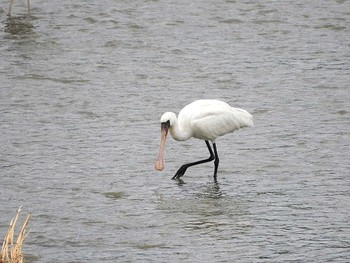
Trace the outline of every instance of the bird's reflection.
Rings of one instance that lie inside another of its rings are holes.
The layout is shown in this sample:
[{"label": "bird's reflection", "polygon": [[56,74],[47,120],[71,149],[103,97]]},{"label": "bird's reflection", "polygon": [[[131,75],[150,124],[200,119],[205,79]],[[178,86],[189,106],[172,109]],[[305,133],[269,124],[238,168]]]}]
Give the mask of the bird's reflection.
[{"label": "bird's reflection", "polygon": [[209,198],[216,199],[221,198],[224,194],[224,193],[220,188],[219,183],[215,180],[214,182],[210,182],[206,184],[205,189],[204,187],[203,195]]},{"label": "bird's reflection", "polygon": [[[203,197],[212,199],[216,199],[220,198],[224,196],[224,191],[220,189],[220,186],[216,179],[212,182],[209,182],[204,185],[204,188],[202,184],[200,187],[200,189],[194,189],[197,193],[196,195],[199,197]],[[179,187],[186,185],[186,182],[180,178],[174,180]],[[190,188],[192,188],[191,185]]]},{"label": "bird's reflection", "polygon": [[187,183],[183,182],[185,181],[180,178],[178,179],[174,179],[174,181],[179,185],[177,186],[181,186]]}]

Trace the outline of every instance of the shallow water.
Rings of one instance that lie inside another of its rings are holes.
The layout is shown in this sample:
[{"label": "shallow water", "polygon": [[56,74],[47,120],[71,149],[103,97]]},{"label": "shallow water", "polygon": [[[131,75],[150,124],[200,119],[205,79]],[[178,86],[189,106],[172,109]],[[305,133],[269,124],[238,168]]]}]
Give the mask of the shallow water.
[{"label": "shallow water", "polygon": [[[12,18],[7,17],[5,9],[0,9],[0,134],[1,153],[0,158],[0,235],[4,235],[18,207],[23,205],[23,215],[32,211],[29,235],[23,247],[27,262],[330,262],[350,262],[349,192],[350,126],[349,88],[350,62],[349,6],[346,1],[269,2],[249,1],[131,1],[56,1],[32,1],[32,16],[27,19],[22,1],[15,2]],[[220,157],[218,184],[212,181],[213,164],[208,164],[190,168],[181,181],[169,180],[182,163],[208,157],[204,142],[193,140],[179,143],[169,138],[166,148],[166,169],[162,172],[155,171],[153,165],[159,146],[160,134],[159,119],[164,110],[178,112],[184,105],[198,98],[219,98],[236,107],[244,108],[253,114],[256,126],[218,139],[217,144]]]}]

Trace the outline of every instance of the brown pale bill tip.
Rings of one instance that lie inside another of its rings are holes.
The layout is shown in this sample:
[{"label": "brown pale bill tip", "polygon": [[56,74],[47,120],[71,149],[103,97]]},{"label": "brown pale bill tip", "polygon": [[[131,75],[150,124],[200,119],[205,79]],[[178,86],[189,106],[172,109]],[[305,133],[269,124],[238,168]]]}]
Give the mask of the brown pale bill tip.
[{"label": "brown pale bill tip", "polygon": [[155,163],[155,169],[159,171],[162,171],[164,168],[164,160],[162,158],[158,158]]}]

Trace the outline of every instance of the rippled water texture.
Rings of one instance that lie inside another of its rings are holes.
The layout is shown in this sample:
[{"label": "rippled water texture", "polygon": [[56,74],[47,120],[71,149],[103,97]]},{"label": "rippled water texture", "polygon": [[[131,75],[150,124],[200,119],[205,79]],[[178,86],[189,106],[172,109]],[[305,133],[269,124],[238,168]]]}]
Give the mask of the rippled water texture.
[{"label": "rippled water texture", "polygon": [[[18,207],[23,205],[23,214],[33,212],[29,226],[32,230],[23,246],[27,262],[344,262],[350,262],[349,192],[350,128],[349,86],[350,66],[350,7],[348,1],[238,1],[233,0],[205,1],[198,0],[132,1],[53,1],[31,0],[31,17],[26,17],[26,8],[22,1],[15,2],[11,18],[6,15],[7,3],[2,3],[0,11],[0,146],[0,236],[4,235]],[[213,163],[190,168],[181,181],[170,180],[181,163],[208,157],[205,143],[194,139],[186,142],[167,141],[165,171],[157,172],[153,167],[160,141],[160,115],[167,110],[178,112],[184,105],[198,98],[219,98],[236,107],[244,108],[254,115],[255,127],[222,137],[217,142],[220,161],[217,185],[212,181]]]}]

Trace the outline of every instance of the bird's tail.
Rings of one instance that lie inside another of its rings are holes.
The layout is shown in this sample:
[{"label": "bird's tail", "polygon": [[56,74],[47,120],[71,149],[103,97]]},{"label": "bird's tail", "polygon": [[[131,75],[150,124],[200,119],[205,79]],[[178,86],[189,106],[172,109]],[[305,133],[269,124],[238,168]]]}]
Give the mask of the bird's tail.
[{"label": "bird's tail", "polygon": [[253,120],[253,116],[247,111],[243,109],[237,108],[233,108],[233,110],[235,113],[235,117],[237,118],[239,125],[240,128],[249,127],[253,127],[254,125]]}]

